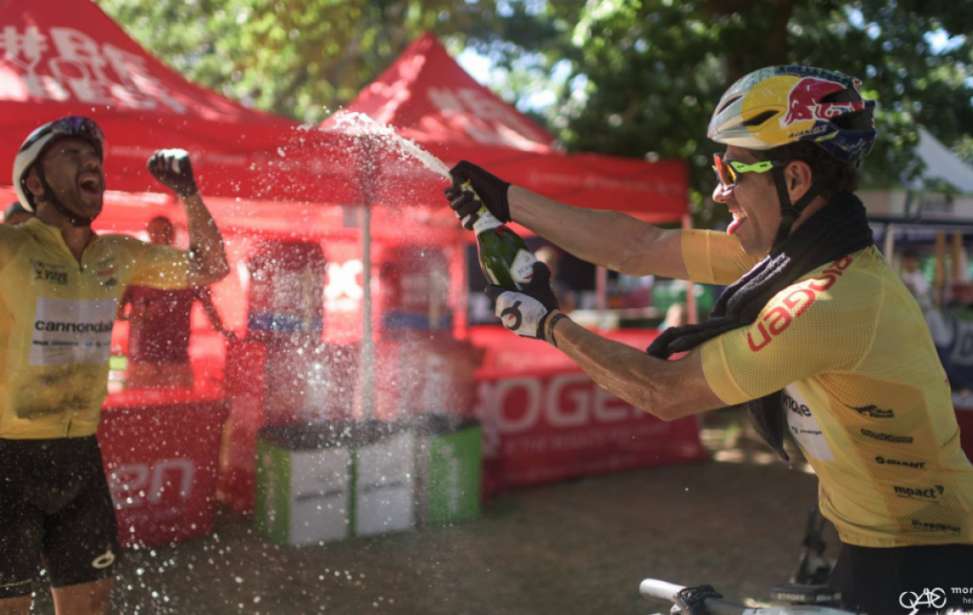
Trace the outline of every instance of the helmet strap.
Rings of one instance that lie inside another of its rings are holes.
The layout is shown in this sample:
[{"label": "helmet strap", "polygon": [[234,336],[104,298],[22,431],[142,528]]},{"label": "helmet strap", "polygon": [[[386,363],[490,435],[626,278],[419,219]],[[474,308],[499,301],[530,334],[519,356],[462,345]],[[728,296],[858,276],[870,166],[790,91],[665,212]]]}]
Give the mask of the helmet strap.
[{"label": "helmet strap", "polygon": [[820,186],[813,180],[811,185],[796,203],[791,204],[786,182],[783,166],[775,166],[771,171],[779,198],[781,216],[781,220],[771,251],[777,251],[788,236],[794,223],[801,213],[813,199],[819,195],[821,191]]},{"label": "helmet strap", "polygon": [[72,226],[79,227],[86,227],[91,225],[93,218],[81,217],[70,211],[57,197],[54,193],[52,188],[47,181],[40,164],[36,166],[36,172],[39,179],[44,190],[44,201],[50,203],[61,215],[65,217]]}]

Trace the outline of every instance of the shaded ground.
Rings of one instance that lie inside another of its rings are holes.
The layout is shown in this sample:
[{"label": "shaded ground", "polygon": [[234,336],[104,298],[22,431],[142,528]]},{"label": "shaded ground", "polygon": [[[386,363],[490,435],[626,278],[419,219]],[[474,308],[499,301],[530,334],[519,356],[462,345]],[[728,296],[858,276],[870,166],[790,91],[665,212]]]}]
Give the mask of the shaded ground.
[{"label": "shaded ground", "polygon": [[[129,552],[119,569],[113,600],[115,613],[221,614],[226,613],[443,614],[647,614],[663,606],[638,597],[637,584],[642,577],[655,576],[683,583],[709,582],[729,596],[765,599],[768,586],[785,580],[795,564],[807,513],[814,504],[816,480],[807,473],[787,469],[780,464],[761,465],[767,456],[739,438],[741,431],[731,420],[705,432],[714,453],[714,462],[654,468],[511,492],[489,501],[480,520],[446,528],[432,528],[371,539],[357,539],[315,547],[279,547],[265,543],[252,529],[247,519],[224,515],[217,520],[215,535],[167,548]],[[35,612],[51,613],[49,599],[39,599]]]}]

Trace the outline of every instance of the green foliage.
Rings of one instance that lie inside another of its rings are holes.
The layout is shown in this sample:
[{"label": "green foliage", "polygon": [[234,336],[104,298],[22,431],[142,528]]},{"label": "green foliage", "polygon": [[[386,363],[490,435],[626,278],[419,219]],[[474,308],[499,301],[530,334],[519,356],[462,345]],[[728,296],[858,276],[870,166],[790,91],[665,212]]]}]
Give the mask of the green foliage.
[{"label": "green foliage", "polygon": [[495,13],[494,0],[478,0],[459,3],[445,0],[142,0],[97,0],[98,4],[144,46],[189,79],[252,106],[309,122],[317,122],[351,99],[393,61],[410,42],[428,29],[441,34],[470,30],[483,16]]},{"label": "green foliage", "polygon": [[394,60],[410,41],[428,29],[445,38],[459,51],[465,43],[490,56],[498,66],[490,82],[502,95],[547,124],[569,150],[688,160],[691,172],[691,199],[698,224],[709,226],[725,212],[708,205],[713,182],[709,155],[717,149],[704,135],[713,105],[730,82],[753,69],[769,64],[804,63],[831,67],[863,78],[866,97],[877,99],[880,138],[866,166],[865,184],[893,184],[918,169],[910,153],[920,124],[968,159],[973,159],[973,40],[957,35],[973,31],[973,3],[920,0],[571,0],[216,0],[96,0],[149,50],[191,79],[250,105],[306,121],[318,121],[351,98]]},{"label": "green foliage", "polygon": [[[516,72],[516,60],[524,51],[536,53],[540,61],[532,70],[534,75],[550,74],[556,65],[571,64],[567,76],[551,84],[535,81],[535,88],[552,88],[559,93],[558,102],[542,110],[568,149],[597,151],[629,156],[655,156],[681,158],[690,161],[693,205],[698,224],[709,225],[724,212],[707,204],[713,182],[709,155],[718,148],[704,137],[712,107],[729,84],[751,70],[770,64],[803,63],[831,67],[863,78],[866,97],[877,99],[879,140],[865,168],[866,185],[891,184],[919,170],[910,152],[917,140],[916,125],[922,124],[962,155],[970,156],[973,134],[973,41],[955,35],[973,31],[973,6],[966,3],[872,0],[841,2],[834,0],[607,0],[580,3],[512,1],[512,13],[483,44]],[[930,39],[933,32],[948,44],[934,51]],[[508,42],[490,47],[490,41],[500,38]]]}]

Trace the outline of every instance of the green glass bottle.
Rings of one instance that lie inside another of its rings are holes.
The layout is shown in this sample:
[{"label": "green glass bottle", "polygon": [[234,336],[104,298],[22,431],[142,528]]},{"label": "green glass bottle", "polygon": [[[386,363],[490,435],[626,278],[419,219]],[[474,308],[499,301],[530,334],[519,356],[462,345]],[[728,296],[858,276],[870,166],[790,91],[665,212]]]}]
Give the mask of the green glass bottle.
[{"label": "green glass bottle", "polygon": [[[487,280],[492,284],[508,290],[521,290],[529,284],[533,276],[533,265],[537,260],[533,253],[528,249],[523,239],[496,218],[485,206],[481,206],[475,214],[476,218],[473,227],[476,237],[480,267]],[[462,190],[475,193],[468,183],[463,185]],[[474,197],[480,202],[479,196]]]}]

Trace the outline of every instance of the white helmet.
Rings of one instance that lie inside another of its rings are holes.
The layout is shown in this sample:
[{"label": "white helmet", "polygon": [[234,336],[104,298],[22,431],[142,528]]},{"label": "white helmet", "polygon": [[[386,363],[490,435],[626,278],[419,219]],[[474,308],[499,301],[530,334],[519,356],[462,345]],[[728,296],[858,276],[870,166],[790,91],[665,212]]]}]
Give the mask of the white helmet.
[{"label": "white helmet", "polygon": [[92,144],[99,156],[103,159],[104,143],[103,133],[93,120],[80,116],[67,116],[52,121],[41,126],[31,132],[19,148],[14,161],[12,183],[22,206],[29,211],[34,212],[33,197],[26,186],[26,178],[29,171],[34,164],[54,141],[68,137],[84,139]]}]

